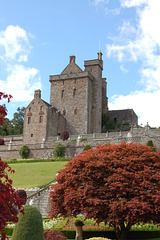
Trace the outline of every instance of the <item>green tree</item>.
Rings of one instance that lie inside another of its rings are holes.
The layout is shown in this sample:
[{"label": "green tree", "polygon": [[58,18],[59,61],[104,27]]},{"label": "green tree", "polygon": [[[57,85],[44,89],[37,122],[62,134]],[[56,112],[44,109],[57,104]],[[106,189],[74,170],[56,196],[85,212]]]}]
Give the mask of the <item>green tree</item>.
[{"label": "green tree", "polygon": [[12,125],[10,120],[7,118],[5,118],[4,121],[3,125],[0,126],[0,136],[13,135],[14,133],[13,125]]},{"label": "green tree", "polygon": [[20,108],[19,106],[17,109],[17,112],[14,113],[13,118],[11,121],[12,124],[14,129],[14,133],[15,135],[22,134],[23,132],[23,125],[24,119],[25,107]]}]

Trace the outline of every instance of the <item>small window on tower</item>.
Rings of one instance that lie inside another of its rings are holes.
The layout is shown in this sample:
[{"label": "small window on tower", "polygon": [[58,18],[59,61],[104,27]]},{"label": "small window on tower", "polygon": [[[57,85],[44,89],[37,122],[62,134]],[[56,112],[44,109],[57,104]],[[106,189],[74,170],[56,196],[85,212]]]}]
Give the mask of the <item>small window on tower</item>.
[{"label": "small window on tower", "polygon": [[31,122],[31,117],[28,117],[28,124],[32,123]]},{"label": "small window on tower", "polygon": [[77,111],[78,112],[76,108],[74,111],[74,115],[77,115]]},{"label": "small window on tower", "polygon": [[43,111],[43,106],[42,107],[41,105],[40,110]]},{"label": "small window on tower", "polygon": [[40,115],[39,122],[42,123],[43,119],[42,115],[41,117]]},{"label": "small window on tower", "polygon": [[29,109],[29,112],[31,112],[31,106]]},{"label": "small window on tower", "polygon": [[76,95],[76,89],[73,89],[73,97],[77,96]]},{"label": "small window on tower", "polygon": [[64,98],[64,90],[62,90],[61,97]]}]

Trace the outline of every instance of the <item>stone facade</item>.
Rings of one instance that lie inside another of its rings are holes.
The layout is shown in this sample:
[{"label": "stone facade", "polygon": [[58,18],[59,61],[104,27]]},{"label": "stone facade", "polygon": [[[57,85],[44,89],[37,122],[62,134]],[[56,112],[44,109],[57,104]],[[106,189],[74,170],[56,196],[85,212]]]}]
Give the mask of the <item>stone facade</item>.
[{"label": "stone facade", "polygon": [[58,113],[56,109],[41,99],[41,92],[42,91],[39,90],[35,91],[34,98],[25,110],[24,122],[23,135],[23,143],[37,143],[46,141],[47,138],[51,136],[58,135],[58,133],[65,129],[66,120],[65,119],[60,113]]},{"label": "stone facade", "polygon": [[[60,75],[51,75],[49,79],[51,86],[50,99],[50,103],[63,114],[66,119],[66,130],[68,130],[70,134],[80,134],[97,132],[101,132],[101,119],[102,111],[107,112],[106,86],[105,78],[102,78],[103,63],[102,58],[102,54],[98,53],[98,59],[86,61],[84,62],[85,70],[80,69],[75,62],[75,56],[70,56],[70,62]],[[104,96],[103,101],[102,100],[102,91]],[[103,109],[102,106],[102,101],[103,103]]]},{"label": "stone facade", "polygon": [[103,66],[102,53],[99,51],[97,59],[84,61],[84,72],[75,62],[75,56],[71,55],[69,63],[60,75],[50,75],[49,80],[51,84],[50,93],[50,104],[41,99],[41,90],[35,90],[34,98],[25,110],[23,136],[23,144],[42,143],[52,136],[58,136],[63,130],[67,130],[70,135],[101,133],[102,131],[102,114],[108,113],[110,117],[119,121],[117,122],[128,123],[131,125],[138,125],[138,119],[133,110],[113,111],[108,111],[108,100],[106,92],[107,85],[106,78],[102,77]]},{"label": "stone facade", "polygon": [[121,128],[127,129],[127,126],[129,130],[131,126],[135,126],[138,125],[138,118],[133,109],[125,109],[123,110],[112,110],[108,111],[108,115],[109,117],[114,123],[121,124]]}]

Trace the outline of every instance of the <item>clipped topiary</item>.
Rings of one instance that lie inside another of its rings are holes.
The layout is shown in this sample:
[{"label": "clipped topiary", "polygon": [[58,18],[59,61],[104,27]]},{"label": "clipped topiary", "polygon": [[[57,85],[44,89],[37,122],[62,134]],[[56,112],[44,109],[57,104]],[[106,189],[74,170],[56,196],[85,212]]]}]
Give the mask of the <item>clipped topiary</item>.
[{"label": "clipped topiary", "polygon": [[84,151],[86,151],[92,148],[91,147],[90,145],[86,145],[84,149],[82,150]]},{"label": "clipped topiary", "polygon": [[24,208],[24,216],[21,212],[18,216],[19,220],[14,229],[13,232],[11,240],[45,240],[44,235],[43,229],[43,225],[42,216],[38,209],[34,206],[25,205]]},{"label": "clipped topiary", "polygon": [[55,157],[59,158],[60,157],[64,157],[65,153],[65,149],[64,145],[63,145],[59,143],[60,144],[57,144],[54,146],[53,153]]},{"label": "clipped topiary", "polygon": [[60,133],[60,138],[64,141],[68,139],[69,137],[69,133],[65,130]]},{"label": "clipped topiary", "polygon": [[30,150],[28,146],[24,145],[22,145],[19,150],[20,157],[21,156],[24,160],[24,158],[28,158],[29,154],[30,154]]},{"label": "clipped topiary", "polygon": [[45,240],[66,240],[67,239],[64,234],[59,231],[55,230],[52,230],[48,231],[44,231]]}]

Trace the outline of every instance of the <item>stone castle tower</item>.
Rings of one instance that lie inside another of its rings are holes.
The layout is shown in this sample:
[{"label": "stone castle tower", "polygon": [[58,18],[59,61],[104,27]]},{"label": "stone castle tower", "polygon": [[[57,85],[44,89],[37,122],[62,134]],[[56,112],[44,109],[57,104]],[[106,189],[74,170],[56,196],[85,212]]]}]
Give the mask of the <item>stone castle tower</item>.
[{"label": "stone castle tower", "polygon": [[106,90],[107,86],[106,79],[102,77],[103,64],[102,53],[99,51],[97,59],[84,61],[84,71],[75,63],[75,56],[71,55],[69,63],[60,75],[50,75],[49,80],[51,84],[50,93],[50,104],[41,99],[41,90],[35,90],[34,98],[25,110],[24,122],[23,137],[23,143],[33,143],[45,141],[49,137],[56,136],[65,129],[72,135],[98,133],[102,133],[102,114],[107,113],[108,115],[114,122],[127,123],[134,125],[138,124],[138,118],[132,109],[113,111],[108,111],[108,99],[106,95]]},{"label": "stone castle tower", "polygon": [[85,61],[84,64],[85,68],[84,72],[75,62],[75,56],[70,56],[70,61],[69,63],[60,75],[52,75],[48,78],[51,84],[50,100],[50,104],[56,108],[66,119],[66,130],[73,134],[92,133],[101,133],[101,117],[103,112],[104,114],[107,110],[106,85],[106,79],[102,77],[103,64],[101,51],[98,55],[98,59],[94,60]]}]

